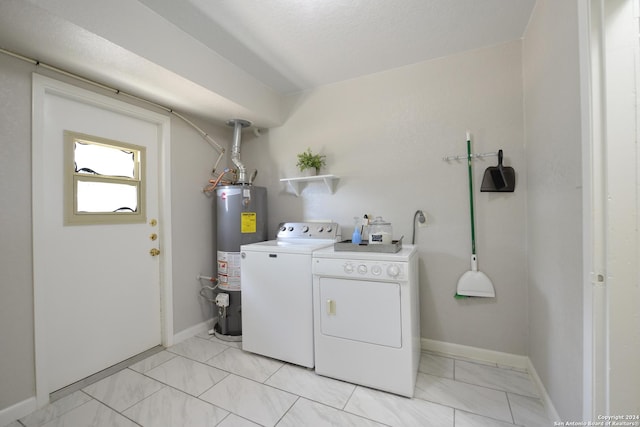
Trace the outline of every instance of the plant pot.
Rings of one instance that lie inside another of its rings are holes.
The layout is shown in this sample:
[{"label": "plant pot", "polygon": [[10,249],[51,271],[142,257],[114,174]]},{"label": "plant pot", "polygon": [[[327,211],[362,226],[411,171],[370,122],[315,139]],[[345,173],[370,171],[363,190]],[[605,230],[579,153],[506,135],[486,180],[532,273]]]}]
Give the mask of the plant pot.
[{"label": "plant pot", "polygon": [[307,177],[315,176],[318,175],[318,169],[316,168],[307,168],[302,171],[301,172],[302,176]]}]

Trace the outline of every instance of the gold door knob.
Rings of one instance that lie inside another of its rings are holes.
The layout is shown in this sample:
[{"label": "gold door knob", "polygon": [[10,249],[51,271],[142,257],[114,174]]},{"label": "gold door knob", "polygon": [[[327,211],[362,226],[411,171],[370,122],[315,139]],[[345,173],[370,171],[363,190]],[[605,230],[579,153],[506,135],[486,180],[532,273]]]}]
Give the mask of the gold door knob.
[{"label": "gold door knob", "polygon": [[153,233],[149,236],[150,240],[155,241],[157,238],[158,237],[156,233]]},{"label": "gold door knob", "polygon": [[158,256],[160,254],[160,250],[156,248],[152,248],[149,253],[150,253],[151,256]]}]

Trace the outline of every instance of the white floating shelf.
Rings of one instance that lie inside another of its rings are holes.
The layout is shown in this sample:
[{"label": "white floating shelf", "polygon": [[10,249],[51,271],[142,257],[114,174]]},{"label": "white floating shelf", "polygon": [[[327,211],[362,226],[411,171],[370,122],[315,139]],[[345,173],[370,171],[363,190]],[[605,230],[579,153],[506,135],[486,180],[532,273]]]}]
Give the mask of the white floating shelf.
[{"label": "white floating shelf", "polygon": [[282,182],[287,182],[289,187],[292,189],[296,196],[299,196],[303,187],[307,182],[318,181],[323,181],[327,187],[330,193],[333,194],[335,182],[340,178],[334,175],[315,175],[313,176],[300,177],[288,178],[283,178],[279,180]]}]

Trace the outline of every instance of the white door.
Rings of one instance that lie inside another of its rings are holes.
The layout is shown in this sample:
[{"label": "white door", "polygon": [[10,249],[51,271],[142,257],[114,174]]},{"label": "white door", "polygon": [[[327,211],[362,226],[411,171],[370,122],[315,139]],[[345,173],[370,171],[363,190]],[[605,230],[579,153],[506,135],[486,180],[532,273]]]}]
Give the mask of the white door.
[{"label": "white door", "polygon": [[[46,393],[54,391],[155,346],[161,344],[161,299],[160,276],[163,235],[159,206],[159,149],[168,125],[168,118],[93,94],[34,76],[34,171],[34,266],[37,367],[46,370],[45,376],[37,372],[38,392],[46,382]],[[146,210],[145,222],[122,224],[79,225],[64,225],[64,130],[73,131],[145,147]],[[160,255],[152,256],[149,251],[155,248],[161,251]]]}]

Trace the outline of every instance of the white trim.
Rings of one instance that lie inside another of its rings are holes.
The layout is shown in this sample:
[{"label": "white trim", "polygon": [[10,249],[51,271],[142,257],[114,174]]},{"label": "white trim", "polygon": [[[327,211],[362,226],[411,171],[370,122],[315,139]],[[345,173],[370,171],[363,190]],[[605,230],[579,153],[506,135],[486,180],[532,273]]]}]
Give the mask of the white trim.
[{"label": "white trim", "polygon": [[31,397],[27,399],[17,403],[4,409],[0,410],[0,426],[5,426],[31,413],[36,410],[36,397]]},{"label": "white trim", "polygon": [[607,271],[607,208],[606,101],[605,2],[601,0],[580,0],[578,4],[580,59],[580,75],[582,135],[583,234],[583,320],[582,416],[584,420],[595,419],[597,415],[609,413],[608,348],[608,336],[607,313],[608,308]]},{"label": "white trim", "polygon": [[592,163],[593,155],[593,132],[592,101],[593,97],[592,80],[592,45],[591,41],[592,23],[592,0],[587,1],[578,1],[578,8],[580,75],[582,151],[582,195],[583,271],[583,316],[582,320],[583,324],[582,415],[584,420],[593,419],[594,415],[595,378],[594,373],[594,296],[594,289],[591,283],[591,275],[594,270],[594,254],[593,245],[594,241],[593,190],[593,167]]},{"label": "white trim", "polygon": [[207,332],[212,329],[212,325],[215,324],[216,318],[211,319],[192,326],[179,332],[173,336],[173,341],[175,345],[187,339],[204,332]]},{"label": "white trim", "polygon": [[43,182],[33,176],[38,171],[44,169],[45,160],[43,154],[44,112],[43,108],[46,88],[41,76],[34,75],[32,93],[32,218],[33,240],[33,275],[34,297],[34,344],[36,400],[38,408],[45,406],[49,401],[49,392],[46,361],[48,360],[46,341],[47,337],[46,332],[42,326],[46,324],[45,309],[47,304],[45,296],[38,284],[46,280],[46,273],[36,268],[36,259],[43,259],[46,255],[42,249],[43,245],[39,239],[44,233],[44,211],[39,205],[44,195]]},{"label": "white trim", "polygon": [[39,409],[49,403],[49,391],[47,375],[46,326],[44,292],[40,289],[46,281],[46,272],[37,270],[37,260],[43,258],[42,225],[44,221],[44,211],[40,205],[43,196],[42,179],[34,175],[42,169],[46,159],[43,158],[44,102],[46,94],[55,94],[84,103],[156,124],[159,130],[161,163],[159,185],[160,198],[159,203],[162,253],[160,279],[161,305],[161,338],[163,346],[170,346],[173,341],[173,296],[172,277],[170,171],[170,117],[129,104],[34,73],[32,87],[32,176],[32,195],[34,307],[34,338],[35,360],[36,405]]},{"label": "white trim", "polygon": [[501,366],[511,367],[521,369],[527,369],[530,363],[527,356],[518,355],[469,346],[421,338],[422,348],[424,350],[455,356],[468,358],[480,361],[494,363]]},{"label": "white trim", "polygon": [[527,356],[527,370],[537,388],[538,392],[543,404],[547,414],[547,417],[552,421],[561,421],[560,417],[550,397],[547,392],[545,387],[536,370],[531,360]]},{"label": "white trim", "polygon": [[161,136],[159,176],[160,176],[159,187],[159,230],[161,234],[160,243],[162,250],[160,279],[161,295],[162,345],[166,347],[173,345],[174,334],[173,321],[173,293],[172,250],[173,246],[172,241],[171,190],[171,151],[170,118],[165,116],[158,116],[165,119],[158,125]]}]

